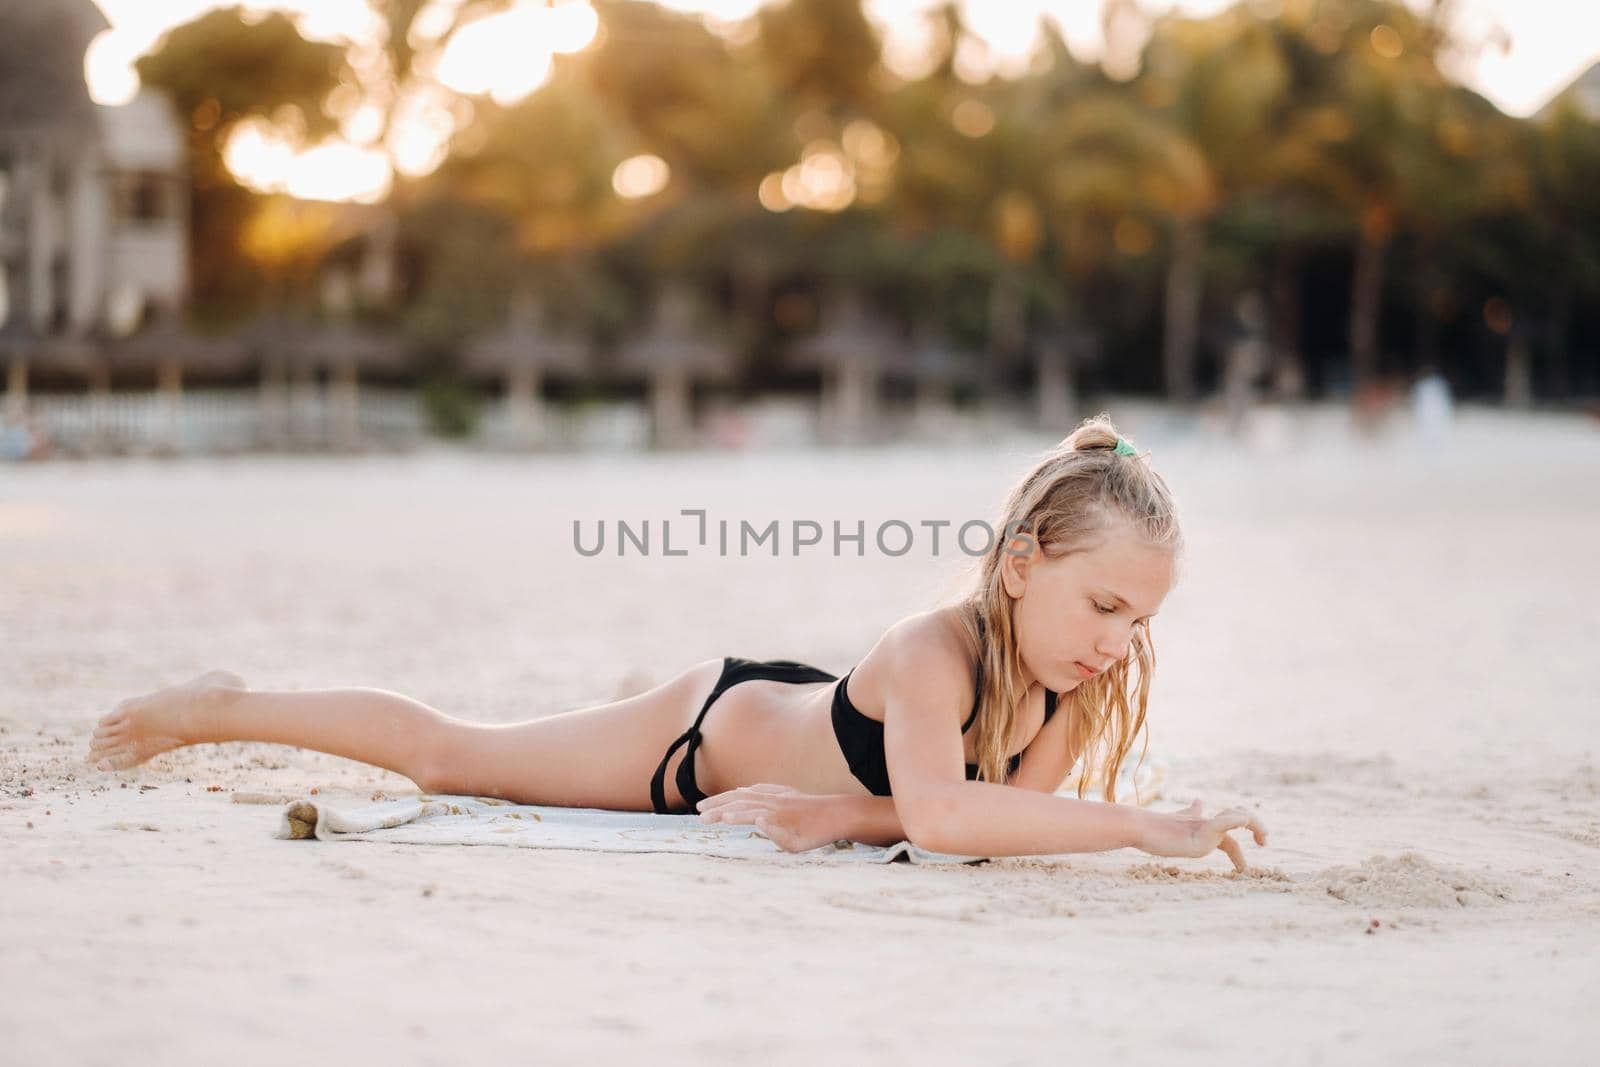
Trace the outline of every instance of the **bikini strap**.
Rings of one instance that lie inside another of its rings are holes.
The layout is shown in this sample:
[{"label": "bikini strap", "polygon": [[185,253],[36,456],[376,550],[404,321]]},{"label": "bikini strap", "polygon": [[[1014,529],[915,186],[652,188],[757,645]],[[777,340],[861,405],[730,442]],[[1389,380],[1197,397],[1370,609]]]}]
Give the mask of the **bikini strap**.
[{"label": "bikini strap", "polygon": [[977,718],[981,705],[983,686],[983,641],[985,626],[983,618],[980,614],[977,618],[977,628],[979,643],[975,674],[975,696],[971,712],[961,730],[964,735]]},{"label": "bikini strap", "polygon": [[[980,709],[983,683],[983,666],[982,649],[981,644],[976,665],[975,697],[972,711],[962,727],[963,734],[973,725]],[[1057,710],[1059,695],[1056,691],[1046,690],[1044,722],[1048,723]],[[981,639],[984,631],[984,625],[981,615],[977,621],[978,631]]]},{"label": "bikini strap", "polygon": [[[651,784],[651,793],[653,809],[657,814],[673,814],[666,801],[664,788],[666,769],[673,755],[680,747],[687,745],[691,746],[683,763],[692,766],[692,756],[698,741],[699,726],[705,715],[704,708],[692,727],[672,742],[652,777]],[[681,764],[677,777],[680,793],[684,792],[684,782],[682,772],[683,764]],[[691,801],[686,794],[684,800],[692,804],[699,800]],[[690,785],[694,784],[691,776]]]},{"label": "bikini strap", "polygon": [[700,741],[700,727],[711,706],[727,687],[729,671],[733,664],[733,657],[725,657],[722,674],[690,728],[672,742],[653,775],[651,782],[652,805],[656,814],[673,814],[666,801],[664,785],[666,770],[674,753],[682,746],[689,746],[674,778],[691,813],[698,801],[705,798],[695,784],[693,758]]}]

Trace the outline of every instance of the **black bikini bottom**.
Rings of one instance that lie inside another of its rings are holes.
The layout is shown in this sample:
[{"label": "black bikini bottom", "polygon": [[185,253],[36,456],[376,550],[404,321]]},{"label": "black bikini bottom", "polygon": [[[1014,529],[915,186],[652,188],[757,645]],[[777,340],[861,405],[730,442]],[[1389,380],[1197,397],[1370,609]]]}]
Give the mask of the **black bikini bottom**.
[{"label": "black bikini bottom", "polygon": [[[837,676],[808,665],[786,660],[757,661],[736,657],[725,657],[723,668],[718,680],[691,727],[671,744],[652,778],[651,792],[654,811],[658,814],[692,813],[697,803],[706,797],[696,784],[694,768],[694,757],[701,740],[701,725],[712,704],[727,690],[740,682],[759,679],[798,683],[809,683],[835,681]],[[675,777],[677,787],[688,807],[682,812],[671,812],[666,802],[664,784],[668,764],[676,750],[688,745]]]}]

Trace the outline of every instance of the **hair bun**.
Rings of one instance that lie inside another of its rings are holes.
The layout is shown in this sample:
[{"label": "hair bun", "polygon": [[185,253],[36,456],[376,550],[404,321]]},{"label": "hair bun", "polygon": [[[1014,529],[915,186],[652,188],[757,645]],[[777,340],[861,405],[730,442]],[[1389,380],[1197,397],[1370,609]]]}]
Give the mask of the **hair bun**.
[{"label": "hair bun", "polygon": [[1083,420],[1057,447],[1063,451],[1081,451],[1114,450],[1120,438],[1119,434],[1111,420],[1108,412],[1102,412]]}]

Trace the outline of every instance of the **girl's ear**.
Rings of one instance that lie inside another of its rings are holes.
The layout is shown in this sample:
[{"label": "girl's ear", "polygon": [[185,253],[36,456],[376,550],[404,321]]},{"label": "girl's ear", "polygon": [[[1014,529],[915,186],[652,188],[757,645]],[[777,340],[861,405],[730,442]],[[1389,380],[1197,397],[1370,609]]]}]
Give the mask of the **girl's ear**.
[{"label": "girl's ear", "polygon": [[1006,593],[1013,599],[1018,599],[1023,595],[1032,565],[1039,552],[1035,538],[1027,531],[1011,533],[1010,539],[1002,549],[1000,569],[1001,579]]}]

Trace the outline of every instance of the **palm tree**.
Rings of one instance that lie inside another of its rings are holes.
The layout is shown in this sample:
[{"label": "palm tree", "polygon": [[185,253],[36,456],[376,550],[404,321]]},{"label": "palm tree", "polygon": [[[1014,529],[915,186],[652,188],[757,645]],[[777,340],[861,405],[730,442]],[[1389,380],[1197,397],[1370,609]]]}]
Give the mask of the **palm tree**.
[{"label": "palm tree", "polygon": [[1179,404],[1193,396],[1193,363],[1201,289],[1200,267],[1204,222],[1217,203],[1215,176],[1195,144],[1170,123],[1153,115],[1124,93],[1105,90],[1082,95],[1060,110],[1040,131],[1041,150],[1047,161],[1043,171],[1050,223],[1069,276],[1082,277],[1101,266],[1113,245],[1116,228],[1129,220],[1170,219],[1171,245],[1166,281],[1162,365],[1167,396]]},{"label": "palm tree", "polygon": [[1204,20],[1169,16],[1156,21],[1133,92],[1141,104],[1170,124],[1169,143],[1158,154],[1169,162],[1145,172],[1171,223],[1171,248],[1164,310],[1163,363],[1169,397],[1182,402],[1192,396],[1207,231],[1213,215],[1226,203],[1260,188],[1271,176],[1263,166],[1291,101],[1292,69],[1280,35],[1273,24],[1240,5]]},{"label": "palm tree", "polygon": [[1592,301],[1600,287],[1600,208],[1592,191],[1600,186],[1600,116],[1586,114],[1573,94],[1559,98],[1532,120],[1530,157],[1535,206],[1532,217],[1541,223],[1543,247],[1554,251],[1550,281],[1550,322],[1549,339],[1551,391],[1559,397],[1570,391],[1570,333],[1573,305],[1581,298]]},{"label": "palm tree", "polygon": [[[1394,0],[1320,0],[1293,13],[1285,22],[1299,59],[1297,101],[1264,158],[1266,171],[1285,193],[1316,210],[1341,213],[1354,228],[1355,246],[1348,331],[1352,386],[1359,387],[1374,377],[1379,361],[1378,329],[1389,251],[1396,237],[1404,231],[1418,232],[1424,262],[1431,262],[1431,244],[1482,205],[1500,181],[1481,128],[1498,114],[1485,103],[1448,86],[1436,63],[1446,37],[1436,14],[1420,15]],[[1426,285],[1429,270],[1418,272]]]}]

